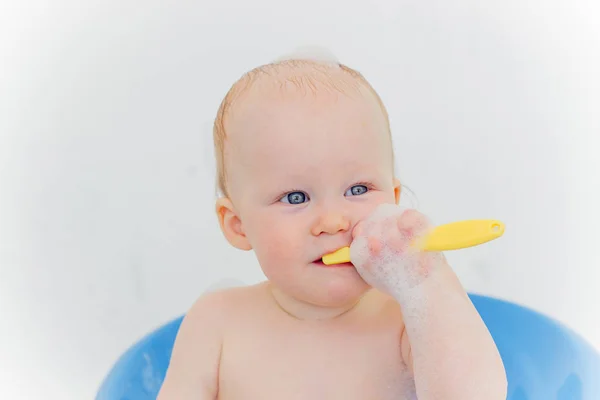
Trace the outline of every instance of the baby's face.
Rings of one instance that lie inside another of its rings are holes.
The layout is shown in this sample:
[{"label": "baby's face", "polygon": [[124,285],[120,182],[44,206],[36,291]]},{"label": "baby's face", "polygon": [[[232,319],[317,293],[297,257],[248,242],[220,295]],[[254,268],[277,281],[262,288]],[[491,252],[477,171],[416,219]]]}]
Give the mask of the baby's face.
[{"label": "baby's face", "polygon": [[265,275],[285,293],[305,302],[323,306],[338,306],[355,300],[369,288],[352,266],[340,267],[325,266],[319,261],[323,255],[351,243],[353,227],[380,203],[397,203],[398,183],[394,180],[391,146],[385,118],[377,102],[369,92],[342,94],[321,89],[317,94],[288,91],[283,94],[278,89],[248,93],[230,118],[227,163],[230,194],[242,223],[242,228],[254,250]]}]

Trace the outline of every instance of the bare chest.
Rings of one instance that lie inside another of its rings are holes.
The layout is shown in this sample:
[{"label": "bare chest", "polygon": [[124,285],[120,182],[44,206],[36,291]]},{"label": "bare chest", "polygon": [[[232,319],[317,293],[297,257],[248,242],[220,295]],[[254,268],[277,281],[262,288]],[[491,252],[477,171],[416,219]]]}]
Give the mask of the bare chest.
[{"label": "bare chest", "polygon": [[293,400],[343,399],[348,400],[397,400],[414,398],[414,384],[401,358],[399,331],[394,329],[374,330],[355,330],[343,331],[315,329],[291,330],[250,330],[244,335],[237,335],[237,339],[225,343],[220,372],[219,400],[239,399],[250,400],[288,399]]}]

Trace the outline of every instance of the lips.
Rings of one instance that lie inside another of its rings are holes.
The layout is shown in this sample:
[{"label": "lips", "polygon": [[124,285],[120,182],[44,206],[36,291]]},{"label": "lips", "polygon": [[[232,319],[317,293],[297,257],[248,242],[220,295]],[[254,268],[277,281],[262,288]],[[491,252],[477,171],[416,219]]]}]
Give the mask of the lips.
[{"label": "lips", "polygon": [[313,261],[313,265],[314,264],[318,266],[327,268],[344,267],[353,267],[353,264],[349,262],[347,263],[334,264],[330,265],[325,265],[322,260],[322,258],[320,258]]},{"label": "lips", "polygon": [[325,267],[329,268],[334,267],[349,267],[349,266],[353,267],[353,264],[351,262],[338,264],[326,265],[323,262],[322,258],[326,255],[333,253],[346,246],[349,246],[349,244],[347,245],[341,245],[337,247],[328,248],[324,253],[322,253],[320,257],[312,262],[314,264],[321,267]]}]

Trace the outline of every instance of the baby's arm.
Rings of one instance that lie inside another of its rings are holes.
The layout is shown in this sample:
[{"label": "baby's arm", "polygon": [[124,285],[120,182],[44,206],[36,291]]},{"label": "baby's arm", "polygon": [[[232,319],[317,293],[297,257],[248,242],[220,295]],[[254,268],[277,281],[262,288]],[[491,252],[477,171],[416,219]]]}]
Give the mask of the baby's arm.
[{"label": "baby's arm", "polygon": [[451,268],[447,265],[442,265],[425,280],[412,293],[394,294],[403,309],[405,325],[401,341],[402,355],[413,372],[417,393],[419,399],[468,399],[505,400],[507,395],[507,383],[503,364],[494,342],[486,327]]},{"label": "baby's arm", "polygon": [[384,204],[371,217],[356,227],[351,248],[351,259],[358,271],[369,284],[393,296],[399,303],[403,314],[405,327],[400,339],[403,358],[413,372],[418,400],[505,400],[507,392],[506,377],[502,361],[491,335],[455,274],[441,253],[420,251],[410,248],[410,244],[427,233],[430,228],[424,216],[414,210],[403,212],[398,206]]},{"label": "baby's arm", "polygon": [[199,299],[192,307],[184,318],[175,341],[168,370],[157,400],[216,400],[218,392],[218,374],[222,342],[222,335],[223,297],[219,292],[206,295]]}]

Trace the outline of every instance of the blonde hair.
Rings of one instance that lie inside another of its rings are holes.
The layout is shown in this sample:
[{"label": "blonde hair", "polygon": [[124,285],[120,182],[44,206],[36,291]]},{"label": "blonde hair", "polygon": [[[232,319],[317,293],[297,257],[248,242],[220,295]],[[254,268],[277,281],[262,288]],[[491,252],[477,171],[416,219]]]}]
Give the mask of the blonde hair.
[{"label": "blonde hair", "polygon": [[[230,197],[227,188],[227,175],[225,161],[225,145],[227,137],[225,122],[229,112],[241,94],[248,90],[257,79],[262,76],[275,77],[284,68],[292,73],[284,78],[285,83],[290,83],[298,87],[303,87],[315,91],[317,83],[326,86],[331,89],[343,92],[351,86],[355,89],[365,88],[374,95],[380,106],[386,120],[386,126],[391,139],[388,113],[379,95],[361,73],[339,62],[332,53],[322,48],[301,48],[291,54],[279,58],[270,63],[255,68],[247,72],[233,84],[220,104],[213,126],[213,135],[217,174],[216,179],[217,196]],[[350,82],[332,78],[331,72],[332,68],[339,70],[353,78]],[[310,67],[311,73],[306,74],[306,66]]]}]

